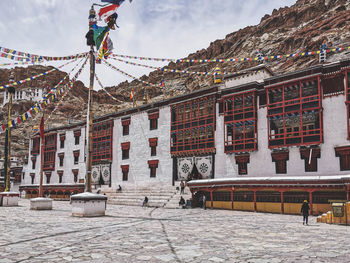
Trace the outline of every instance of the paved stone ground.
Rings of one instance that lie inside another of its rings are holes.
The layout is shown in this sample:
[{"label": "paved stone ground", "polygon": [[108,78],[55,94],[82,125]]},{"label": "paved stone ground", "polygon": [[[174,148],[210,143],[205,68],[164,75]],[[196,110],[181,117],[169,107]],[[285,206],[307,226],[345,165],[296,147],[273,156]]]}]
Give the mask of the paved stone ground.
[{"label": "paved stone ground", "polygon": [[54,211],[30,211],[28,200],[20,200],[20,207],[0,208],[0,263],[15,262],[34,263],[61,262],[90,262],[97,263],[120,262],[259,262],[350,262],[350,227],[314,223],[316,218],[311,217],[310,226],[302,226],[301,216],[282,215],[219,210],[183,209],[162,209],[120,206],[108,206],[106,217],[92,218],[76,218],[71,216],[71,208],[68,202],[54,202]]}]

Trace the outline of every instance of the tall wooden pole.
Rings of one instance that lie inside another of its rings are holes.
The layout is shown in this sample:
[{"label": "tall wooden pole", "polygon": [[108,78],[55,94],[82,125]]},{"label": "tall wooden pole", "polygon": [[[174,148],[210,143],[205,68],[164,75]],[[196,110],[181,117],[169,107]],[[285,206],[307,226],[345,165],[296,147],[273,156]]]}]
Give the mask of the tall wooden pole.
[{"label": "tall wooden pole", "polygon": [[[5,192],[9,192],[10,190],[10,183],[11,183],[10,179],[11,175],[10,176],[11,160],[11,132],[10,125],[11,119],[12,101],[12,97],[15,92],[15,88],[14,87],[10,87],[8,88],[9,98],[8,111],[7,130],[6,129],[7,135],[7,144],[5,148],[5,154],[6,164],[4,168],[5,176],[6,177],[5,182]],[[14,82],[14,78],[13,71],[10,75],[10,83]]]},{"label": "tall wooden pole", "polygon": [[[40,162],[40,173],[39,190],[39,197],[43,197],[43,174],[44,160],[44,156],[45,138],[45,134],[39,134],[42,135],[40,139],[41,143],[40,152],[41,161]],[[43,112],[42,118],[44,119],[44,109]],[[40,125],[41,127],[41,122]]]},{"label": "tall wooden pole", "polygon": [[[92,94],[94,81],[95,69],[94,43],[90,43],[90,82],[88,99],[87,130],[88,139],[87,142],[87,148],[88,150],[86,164],[87,162],[86,168],[85,192],[92,192],[91,181],[92,159],[92,143],[93,121],[93,112],[92,108],[93,98]],[[93,24],[95,20],[95,12],[92,5],[90,12],[89,21],[89,31],[93,33]]]}]

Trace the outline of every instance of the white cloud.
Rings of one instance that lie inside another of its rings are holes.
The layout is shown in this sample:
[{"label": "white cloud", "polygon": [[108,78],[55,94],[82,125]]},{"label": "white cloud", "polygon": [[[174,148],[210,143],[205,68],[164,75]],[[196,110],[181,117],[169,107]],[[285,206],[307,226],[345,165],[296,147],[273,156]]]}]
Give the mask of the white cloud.
[{"label": "white cloud", "polygon": [[[141,56],[179,58],[209,46],[211,42],[248,25],[258,24],[262,16],[276,8],[293,4],[297,0],[233,0],[134,0],[131,4],[127,1],[118,9],[118,24],[121,28],[111,32],[110,36],[114,43],[115,53]],[[0,0],[0,34],[0,46],[43,55],[62,56],[87,51],[85,36],[88,29],[88,14],[93,0],[36,0],[32,1],[24,0]],[[98,65],[97,72],[105,86],[113,85],[129,79],[107,68],[103,65]],[[129,73],[138,77],[147,74],[149,70],[112,61],[116,65]],[[84,73],[82,78],[87,86],[88,78],[88,73]],[[157,66],[163,64],[151,63]],[[57,61],[56,65],[61,65]]]}]

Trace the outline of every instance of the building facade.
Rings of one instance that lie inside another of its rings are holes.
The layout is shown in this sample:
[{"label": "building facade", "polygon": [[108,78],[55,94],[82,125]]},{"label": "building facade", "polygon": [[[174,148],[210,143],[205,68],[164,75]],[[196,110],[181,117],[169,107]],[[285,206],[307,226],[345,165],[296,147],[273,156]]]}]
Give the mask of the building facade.
[{"label": "building facade", "polygon": [[[204,193],[211,207],[234,208],[233,202],[247,202],[252,210],[257,209],[257,200],[277,204],[270,206],[282,212],[283,199],[294,200],[315,198],[325,203],[327,195],[333,199],[349,199],[350,141],[350,60],[344,60],[336,63],[321,65],[282,75],[275,75],[263,65],[254,68],[247,74],[226,77],[223,82],[202,90],[100,117],[94,120],[93,137],[93,164],[92,177],[94,185],[115,188],[119,185],[126,186],[154,186],[173,185],[180,180],[188,180],[195,204]],[[47,192],[82,191],[85,174],[85,123],[45,131],[44,169]],[[40,139],[36,136],[31,140],[29,162],[24,170],[23,191],[32,191],[38,184],[40,165]],[[305,184],[309,187],[303,189],[296,187]]]},{"label": "building facade", "polygon": [[[41,88],[36,88],[32,87],[34,88],[16,89],[16,90],[12,97],[13,104],[14,103],[25,100],[30,101],[37,102],[41,100],[43,96],[43,89]],[[7,104],[8,103],[10,99],[9,92],[6,90],[7,91],[3,92],[3,97],[2,104],[3,106]]]}]

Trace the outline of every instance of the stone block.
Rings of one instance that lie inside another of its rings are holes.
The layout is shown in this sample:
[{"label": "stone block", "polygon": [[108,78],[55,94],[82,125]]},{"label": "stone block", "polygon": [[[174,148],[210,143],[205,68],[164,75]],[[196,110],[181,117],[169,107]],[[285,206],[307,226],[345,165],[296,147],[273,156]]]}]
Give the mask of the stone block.
[{"label": "stone block", "polygon": [[51,198],[47,198],[37,197],[39,198],[34,198],[30,200],[30,209],[33,210],[52,210],[52,200]]},{"label": "stone block", "polygon": [[72,216],[79,217],[91,217],[104,216],[105,214],[106,205],[107,201],[107,196],[87,192],[83,193],[71,196],[72,214]]},{"label": "stone block", "polygon": [[19,196],[20,198],[20,193],[18,192],[1,192],[0,195],[0,206],[8,207],[13,206],[18,206]]}]

